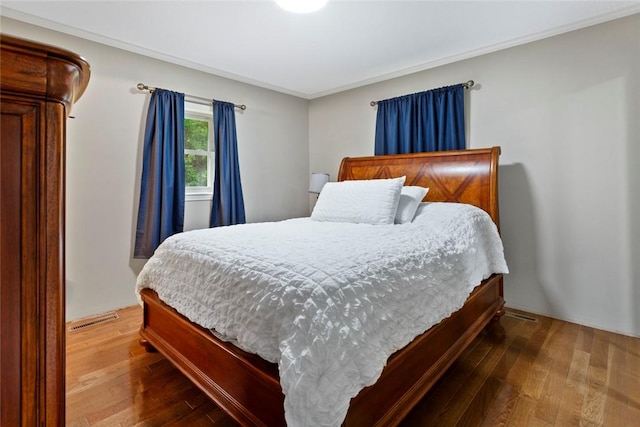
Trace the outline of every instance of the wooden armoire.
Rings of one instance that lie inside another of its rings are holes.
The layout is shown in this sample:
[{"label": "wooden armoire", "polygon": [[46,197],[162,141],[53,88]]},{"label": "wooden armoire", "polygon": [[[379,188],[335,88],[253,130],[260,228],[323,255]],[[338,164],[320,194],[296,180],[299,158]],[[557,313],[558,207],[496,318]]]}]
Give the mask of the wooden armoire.
[{"label": "wooden armoire", "polygon": [[65,296],[64,247],[65,225],[65,144],[66,121],[73,103],[82,95],[89,81],[90,71],[88,63],[77,55],[62,49],[0,34],[0,359],[0,426],[64,426],[65,402]]}]

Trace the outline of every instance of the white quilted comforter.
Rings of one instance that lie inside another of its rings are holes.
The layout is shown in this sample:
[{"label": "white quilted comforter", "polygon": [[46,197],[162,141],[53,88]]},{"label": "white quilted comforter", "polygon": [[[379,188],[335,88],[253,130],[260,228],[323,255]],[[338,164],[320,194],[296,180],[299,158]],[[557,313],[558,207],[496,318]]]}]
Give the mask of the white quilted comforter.
[{"label": "white quilted comforter", "polygon": [[350,401],[360,390],[376,381],[391,354],[409,343],[417,336],[460,308],[474,287],[493,273],[507,273],[502,244],[494,224],[486,213],[470,205],[447,203],[424,203],[412,223],[400,225],[373,225],[319,222],[304,218],[272,223],[260,223],[185,232],[168,238],[157,250],[139,275],[136,289],[153,288],[161,299],[194,322],[227,338],[241,348],[278,364],[282,388],[285,395],[285,415],[288,426],[339,426],[345,417]]}]

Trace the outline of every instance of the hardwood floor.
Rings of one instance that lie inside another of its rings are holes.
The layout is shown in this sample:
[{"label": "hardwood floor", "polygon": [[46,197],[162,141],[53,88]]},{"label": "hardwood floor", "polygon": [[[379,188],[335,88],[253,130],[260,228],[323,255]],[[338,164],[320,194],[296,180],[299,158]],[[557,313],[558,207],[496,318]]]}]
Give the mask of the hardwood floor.
[{"label": "hardwood floor", "polygon": [[[540,316],[533,322],[509,316],[503,316],[500,327],[495,327],[479,336],[402,423],[402,427],[427,426],[634,426],[640,419],[640,340]],[[233,426],[237,425],[210,401],[158,353],[146,353],[138,343],[138,331],[141,321],[141,307],[135,306],[118,311],[119,319],[95,325],[67,334],[67,426]]]}]

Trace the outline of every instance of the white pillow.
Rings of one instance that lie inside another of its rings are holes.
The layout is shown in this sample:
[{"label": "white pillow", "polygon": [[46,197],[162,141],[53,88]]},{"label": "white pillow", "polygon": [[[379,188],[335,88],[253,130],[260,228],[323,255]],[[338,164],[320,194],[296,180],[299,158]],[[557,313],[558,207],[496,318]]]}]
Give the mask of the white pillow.
[{"label": "white pillow", "polygon": [[435,203],[441,203],[439,202],[423,202],[419,204],[413,219],[411,223],[420,223],[424,220],[429,220],[430,216],[430,210],[427,208]]},{"label": "white pillow", "polygon": [[398,208],[395,217],[395,224],[401,224],[408,223],[412,221],[420,204],[427,193],[429,189],[424,187],[416,186],[404,186],[402,188]]},{"label": "white pillow", "polygon": [[328,183],[323,187],[311,216],[311,220],[329,222],[341,222],[375,224],[393,224],[398,206],[401,191],[406,177],[399,178],[367,180],[352,180]]}]

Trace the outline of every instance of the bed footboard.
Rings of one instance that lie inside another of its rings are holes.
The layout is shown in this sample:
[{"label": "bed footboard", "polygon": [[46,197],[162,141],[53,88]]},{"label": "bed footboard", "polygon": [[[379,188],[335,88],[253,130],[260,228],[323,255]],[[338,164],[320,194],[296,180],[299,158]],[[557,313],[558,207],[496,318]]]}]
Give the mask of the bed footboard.
[{"label": "bed footboard", "polygon": [[[218,339],[207,330],[193,323],[162,302],[154,291],[147,289],[141,292],[144,305],[144,323],[140,331],[141,341],[145,346],[157,349],[220,407],[243,426],[285,426],[283,407],[284,396],[280,387],[277,366]],[[392,356],[377,383],[362,390],[352,401],[344,426],[394,426],[400,422],[482,330],[503,311],[502,275],[494,275],[476,288],[461,309],[417,338],[409,345]]]}]

